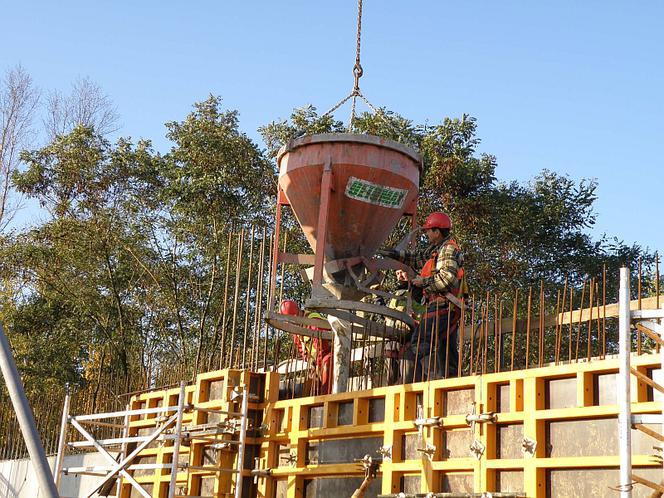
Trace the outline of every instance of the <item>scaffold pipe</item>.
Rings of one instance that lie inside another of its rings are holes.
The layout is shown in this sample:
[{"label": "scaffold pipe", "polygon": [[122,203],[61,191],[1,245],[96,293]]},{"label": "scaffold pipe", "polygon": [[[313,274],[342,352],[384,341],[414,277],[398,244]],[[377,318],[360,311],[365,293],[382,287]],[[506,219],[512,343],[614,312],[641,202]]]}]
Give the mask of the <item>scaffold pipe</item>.
[{"label": "scaffold pipe", "polygon": [[30,458],[31,463],[36,474],[40,490],[48,498],[58,498],[58,492],[49,466],[45,454],[36,425],[32,411],[30,407],[12,355],[11,348],[2,326],[0,324],[0,366],[25,442]]}]

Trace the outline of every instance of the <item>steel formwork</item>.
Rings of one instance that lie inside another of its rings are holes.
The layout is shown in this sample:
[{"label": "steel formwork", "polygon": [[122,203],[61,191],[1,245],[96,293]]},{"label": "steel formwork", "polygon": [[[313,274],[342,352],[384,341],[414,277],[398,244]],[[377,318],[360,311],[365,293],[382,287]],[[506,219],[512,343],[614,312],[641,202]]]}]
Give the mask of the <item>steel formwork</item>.
[{"label": "steel formwork", "polygon": [[[463,496],[485,493],[527,497],[616,496],[619,479],[618,409],[616,391],[619,367],[618,357],[531,369],[472,376],[322,396],[279,400],[279,374],[224,369],[199,375],[194,384],[187,386],[181,431],[175,496],[294,498],[350,495],[365,477],[361,461],[367,454],[381,464],[366,496],[414,495]],[[126,471],[153,497],[167,497],[171,475],[175,435],[154,440]],[[662,471],[661,459],[654,458],[651,438],[640,431],[632,430],[632,464],[643,477],[659,482]],[[634,374],[631,378],[631,414],[638,415],[662,413],[658,392]],[[130,401],[131,410],[177,406],[178,388],[139,394]],[[162,420],[157,412],[131,416],[127,423],[129,437],[152,433]],[[660,355],[633,355],[630,365],[647,379],[659,379]],[[242,397],[237,394],[247,389],[245,455],[240,452]],[[129,481],[121,480],[119,497],[138,496]],[[649,496],[648,487],[635,485],[633,496]],[[238,462],[242,462],[242,491],[238,494]]]}]

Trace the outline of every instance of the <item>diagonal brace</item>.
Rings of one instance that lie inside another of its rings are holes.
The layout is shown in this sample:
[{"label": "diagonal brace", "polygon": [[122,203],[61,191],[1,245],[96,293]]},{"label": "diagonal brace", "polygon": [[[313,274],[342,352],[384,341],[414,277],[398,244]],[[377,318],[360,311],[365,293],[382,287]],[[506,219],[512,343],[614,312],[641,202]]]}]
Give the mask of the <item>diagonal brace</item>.
[{"label": "diagonal brace", "polygon": [[177,414],[174,414],[157,430],[153,434],[120,462],[117,462],[110,453],[95,440],[93,436],[82,427],[75,418],[71,418],[72,425],[89,441],[93,444],[93,445],[113,466],[111,470],[86,498],[90,498],[94,493],[108,482],[119,472],[129,481],[131,485],[135,488],[146,498],[151,498],[134,478],[126,472],[126,468],[137,455],[153,441],[159,437],[177,418]]},{"label": "diagonal brace", "polygon": [[640,380],[658,391],[664,394],[664,387],[657,383],[651,379],[646,375],[634,368],[630,366],[630,372],[634,375]]}]

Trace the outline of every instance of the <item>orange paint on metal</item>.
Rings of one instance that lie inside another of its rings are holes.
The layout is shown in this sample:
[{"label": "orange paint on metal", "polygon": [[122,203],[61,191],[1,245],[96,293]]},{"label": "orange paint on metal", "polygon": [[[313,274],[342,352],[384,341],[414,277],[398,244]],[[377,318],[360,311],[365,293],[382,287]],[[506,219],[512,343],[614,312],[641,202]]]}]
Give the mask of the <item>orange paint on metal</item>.
[{"label": "orange paint on metal", "polygon": [[[307,136],[293,141],[283,148],[278,155],[279,172],[279,184],[290,204],[312,249],[316,252],[317,242],[323,237],[325,241],[324,255],[327,260],[331,260],[356,256],[371,257],[384,241],[399,220],[417,198],[421,166],[420,156],[409,148],[389,140],[367,135],[341,134],[323,134]],[[321,201],[325,201],[326,195],[321,195],[324,166],[329,161],[331,165],[329,200],[322,208],[327,212],[325,236],[319,233]]]}]

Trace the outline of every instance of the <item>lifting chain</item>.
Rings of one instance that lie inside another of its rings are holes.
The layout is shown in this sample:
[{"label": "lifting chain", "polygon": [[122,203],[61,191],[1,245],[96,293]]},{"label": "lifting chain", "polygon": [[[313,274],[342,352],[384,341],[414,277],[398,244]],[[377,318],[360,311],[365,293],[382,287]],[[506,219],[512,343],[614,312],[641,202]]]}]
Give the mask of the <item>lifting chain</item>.
[{"label": "lifting chain", "polygon": [[363,74],[363,70],[360,59],[361,53],[361,36],[362,20],[363,0],[358,0],[357,26],[356,39],[356,55],[355,64],[353,68],[354,84],[351,93],[326,112],[320,116],[322,118],[331,114],[348,101],[352,99],[351,115],[348,126],[348,132],[352,132],[356,111],[356,103],[357,97],[361,98],[365,103],[374,113],[382,115],[381,111],[372,105],[362,93],[359,87],[359,80]]},{"label": "lifting chain", "polygon": [[353,68],[354,82],[354,86],[351,93],[352,99],[351,115],[349,125],[349,131],[351,131],[353,122],[355,117],[357,96],[361,96],[359,85],[359,80],[363,74],[360,58],[361,52],[361,33],[363,0],[358,0],[357,26],[356,37],[356,57],[355,64]]}]

